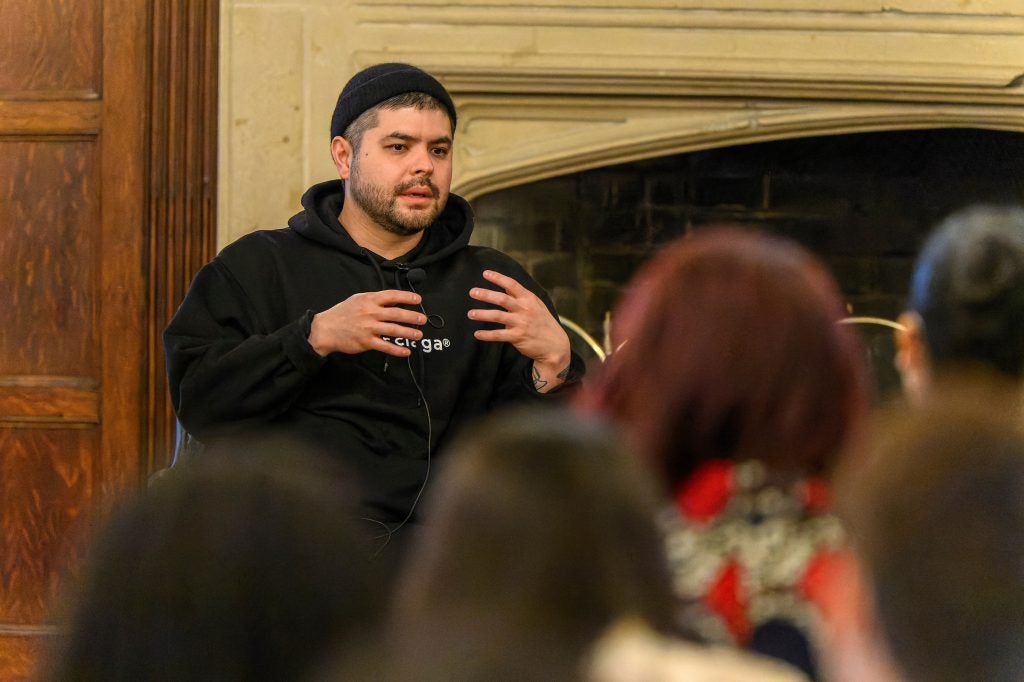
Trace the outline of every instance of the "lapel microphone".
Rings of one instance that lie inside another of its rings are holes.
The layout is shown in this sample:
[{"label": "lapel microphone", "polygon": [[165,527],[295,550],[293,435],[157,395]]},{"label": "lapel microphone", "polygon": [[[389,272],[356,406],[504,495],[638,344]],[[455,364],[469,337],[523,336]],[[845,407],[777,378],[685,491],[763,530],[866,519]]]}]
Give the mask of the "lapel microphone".
[{"label": "lapel microphone", "polygon": [[407,275],[408,280],[412,285],[418,284],[426,280],[427,276],[424,269],[419,267],[408,270]]},{"label": "lapel microphone", "polygon": [[[417,293],[415,286],[427,280],[427,275],[424,269],[417,267],[408,270],[406,274],[408,281],[413,292]],[[441,315],[433,314],[428,314],[421,303],[420,306],[422,313],[427,316],[428,322],[431,326],[438,329],[444,327],[445,321]]]}]

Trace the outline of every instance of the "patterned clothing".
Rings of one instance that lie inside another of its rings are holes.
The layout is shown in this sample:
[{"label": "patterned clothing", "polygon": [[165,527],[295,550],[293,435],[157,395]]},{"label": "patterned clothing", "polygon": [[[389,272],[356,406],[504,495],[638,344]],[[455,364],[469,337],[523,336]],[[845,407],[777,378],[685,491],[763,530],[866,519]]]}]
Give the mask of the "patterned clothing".
[{"label": "patterned clothing", "polygon": [[599,640],[587,662],[587,673],[584,678],[590,682],[806,682],[807,678],[798,671],[770,658],[758,656],[721,646],[705,646],[661,636],[640,623],[627,620],[615,625]]},{"label": "patterned clothing", "polygon": [[[771,651],[772,646],[762,647],[760,642],[777,636],[780,624],[810,651],[825,599],[824,590],[832,573],[845,558],[845,536],[839,521],[829,510],[829,491],[823,480],[811,477],[785,482],[773,479],[760,461],[736,462],[718,460],[704,463],[677,490],[675,507],[665,515],[668,554],[673,567],[675,590],[684,602],[683,622],[710,642]],[[779,655],[813,674],[813,663]]]}]

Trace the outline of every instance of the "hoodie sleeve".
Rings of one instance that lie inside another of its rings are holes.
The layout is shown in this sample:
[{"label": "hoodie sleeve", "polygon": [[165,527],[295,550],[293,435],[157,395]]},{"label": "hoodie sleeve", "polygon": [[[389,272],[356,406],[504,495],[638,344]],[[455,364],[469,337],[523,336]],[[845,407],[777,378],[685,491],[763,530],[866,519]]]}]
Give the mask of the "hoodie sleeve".
[{"label": "hoodie sleeve", "polygon": [[508,344],[504,352],[503,365],[506,368],[492,395],[491,407],[528,400],[555,401],[564,401],[571,398],[579,388],[586,369],[585,362],[577,352],[571,351],[570,369],[569,376],[565,382],[556,388],[546,393],[539,393],[534,386],[532,371],[533,362],[518,352],[512,345]]},{"label": "hoodie sleeve", "polygon": [[262,329],[242,288],[223,264],[216,259],[200,270],[181,305],[164,333],[164,339],[169,386],[174,409],[184,428],[199,439],[255,427],[285,412],[325,361],[307,342],[312,316],[311,311],[275,330]]}]

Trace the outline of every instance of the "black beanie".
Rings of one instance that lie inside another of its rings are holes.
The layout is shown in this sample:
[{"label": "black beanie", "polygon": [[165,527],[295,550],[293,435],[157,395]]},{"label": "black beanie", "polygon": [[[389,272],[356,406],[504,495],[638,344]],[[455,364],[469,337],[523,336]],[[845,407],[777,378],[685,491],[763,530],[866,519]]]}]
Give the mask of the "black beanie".
[{"label": "black beanie", "polygon": [[424,71],[412,65],[400,63],[383,63],[366,68],[351,78],[340,93],[331,121],[331,138],[342,136],[349,125],[364,112],[377,104],[396,95],[413,92],[421,92],[431,95],[443,104],[449,115],[454,132],[456,121],[456,114],[454,105],[447,91],[439,81]]}]

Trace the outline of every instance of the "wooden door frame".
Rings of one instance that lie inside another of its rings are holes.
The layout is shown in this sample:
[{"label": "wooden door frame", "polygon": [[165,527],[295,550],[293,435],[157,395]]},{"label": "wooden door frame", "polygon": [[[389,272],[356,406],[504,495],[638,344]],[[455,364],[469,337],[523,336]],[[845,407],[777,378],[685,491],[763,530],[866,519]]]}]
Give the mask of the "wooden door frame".
[{"label": "wooden door frame", "polygon": [[184,295],[196,271],[213,257],[216,247],[217,145],[220,0],[179,0],[151,5],[149,69],[147,227],[143,266],[147,279],[146,363],[144,381],[146,393],[143,413],[140,473],[143,479],[171,463],[175,439],[175,421],[166,379],[162,333]]}]

